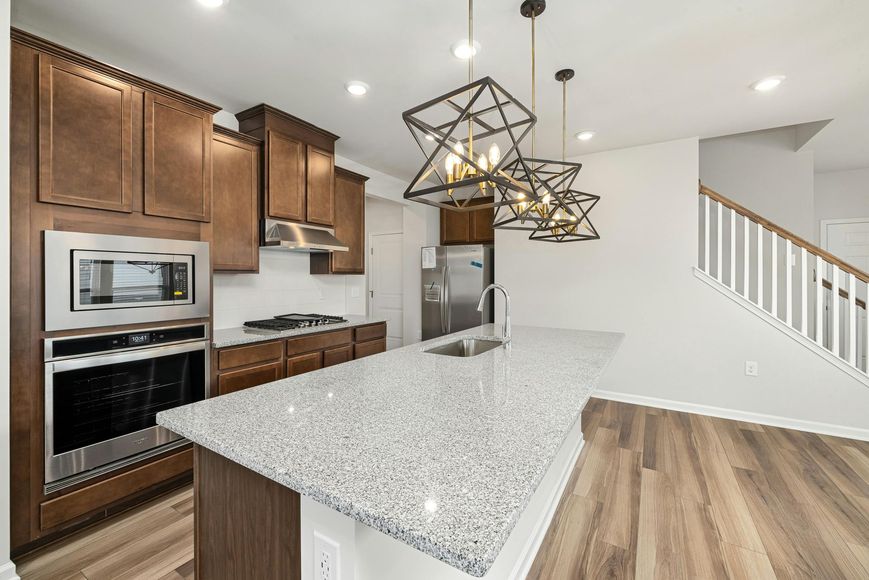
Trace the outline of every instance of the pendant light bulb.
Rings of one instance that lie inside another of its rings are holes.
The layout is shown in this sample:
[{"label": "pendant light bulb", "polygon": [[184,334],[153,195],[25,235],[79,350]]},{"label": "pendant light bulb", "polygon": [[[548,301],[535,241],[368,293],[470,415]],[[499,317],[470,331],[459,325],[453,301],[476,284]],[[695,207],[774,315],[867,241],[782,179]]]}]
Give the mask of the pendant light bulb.
[{"label": "pendant light bulb", "polygon": [[464,148],[461,142],[456,142],[454,146],[453,147],[454,152],[459,156],[464,155]]},{"label": "pendant light bulb", "polygon": [[493,168],[498,165],[501,158],[501,154],[500,149],[497,143],[492,143],[489,149],[488,159],[491,164]]}]

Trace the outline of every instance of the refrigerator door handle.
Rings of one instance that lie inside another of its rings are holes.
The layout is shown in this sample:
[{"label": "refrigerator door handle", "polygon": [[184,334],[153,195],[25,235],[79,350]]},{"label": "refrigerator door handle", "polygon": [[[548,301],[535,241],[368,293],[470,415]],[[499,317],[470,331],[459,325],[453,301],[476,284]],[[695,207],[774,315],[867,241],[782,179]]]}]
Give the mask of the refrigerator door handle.
[{"label": "refrigerator door handle", "polygon": [[442,334],[446,334],[446,321],[445,306],[446,296],[445,292],[446,276],[446,267],[443,268],[442,275],[442,284],[440,285],[439,308],[440,306],[440,325]]},{"label": "refrigerator door handle", "polygon": [[450,297],[450,283],[449,266],[444,266],[444,282],[443,286],[444,290],[444,303],[446,307],[446,324],[445,333],[451,333],[451,308],[449,303]]}]

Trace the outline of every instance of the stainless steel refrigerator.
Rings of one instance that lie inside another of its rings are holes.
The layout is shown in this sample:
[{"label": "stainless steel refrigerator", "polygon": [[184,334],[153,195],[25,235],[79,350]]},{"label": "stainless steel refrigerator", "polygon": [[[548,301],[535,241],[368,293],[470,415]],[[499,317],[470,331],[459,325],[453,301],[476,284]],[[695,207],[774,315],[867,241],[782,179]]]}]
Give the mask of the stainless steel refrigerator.
[{"label": "stainless steel refrigerator", "polygon": [[434,246],[421,248],[422,268],[422,339],[425,340],[492,322],[494,306],[493,293],[489,293],[482,312],[476,311],[481,293],[494,279],[494,248],[489,245],[463,245],[459,246]]}]

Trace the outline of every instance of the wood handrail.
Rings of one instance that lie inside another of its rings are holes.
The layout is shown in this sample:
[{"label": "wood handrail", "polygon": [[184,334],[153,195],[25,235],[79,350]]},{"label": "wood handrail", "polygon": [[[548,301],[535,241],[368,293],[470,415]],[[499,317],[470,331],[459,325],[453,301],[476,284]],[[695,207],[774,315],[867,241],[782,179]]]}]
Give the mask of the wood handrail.
[{"label": "wood handrail", "polygon": [[[857,306],[866,310],[867,306],[865,301],[855,297],[855,303]],[[833,287],[832,283],[826,279],[822,279],[822,284],[825,289],[832,291]],[[844,299],[849,300],[849,292],[839,287],[839,296]]]},{"label": "wood handrail", "polygon": [[853,275],[858,279],[869,284],[869,274],[843,261],[835,256],[778,225],[759,215],[730,199],[701,184],[699,185],[699,193],[717,201],[724,206],[734,210],[741,215],[748,218],[754,222],[760,224],[767,229],[803,248],[828,262]]}]

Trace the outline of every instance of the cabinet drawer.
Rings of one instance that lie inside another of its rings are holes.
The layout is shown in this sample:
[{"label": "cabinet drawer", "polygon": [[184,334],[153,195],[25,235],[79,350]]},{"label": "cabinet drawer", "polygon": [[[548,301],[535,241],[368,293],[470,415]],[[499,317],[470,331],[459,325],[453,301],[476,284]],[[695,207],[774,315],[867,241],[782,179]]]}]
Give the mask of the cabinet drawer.
[{"label": "cabinet drawer", "polygon": [[326,367],[350,361],[353,357],[352,354],[352,345],[341,347],[323,351],[323,367]]},{"label": "cabinet drawer", "polygon": [[286,363],[286,373],[287,377],[295,376],[316,370],[322,368],[323,352],[314,352],[289,358]]},{"label": "cabinet drawer", "polygon": [[372,325],[364,326],[355,328],[355,342],[363,342],[386,337],[386,323],[379,323]]},{"label": "cabinet drawer", "polygon": [[320,333],[286,340],[286,353],[288,357],[298,354],[335,347],[352,343],[352,329],[348,329],[350,328],[337,331]]},{"label": "cabinet drawer", "polygon": [[218,350],[218,369],[223,370],[269,361],[280,359],[282,355],[282,343],[275,341],[247,346],[222,349]]},{"label": "cabinet drawer", "polygon": [[385,337],[381,339],[365,342],[355,344],[354,349],[354,358],[358,359],[375,354],[383,352],[386,350],[386,342]]},{"label": "cabinet drawer", "polygon": [[134,469],[45,502],[40,505],[40,529],[44,530],[49,529],[99,509],[103,509],[110,504],[168,480],[193,468],[192,449],[187,449]]},{"label": "cabinet drawer", "polygon": [[275,381],[281,378],[282,364],[279,362],[272,363],[238,370],[225,373],[218,375],[218,394],[222,395],[252,387],[262,384]]}]

